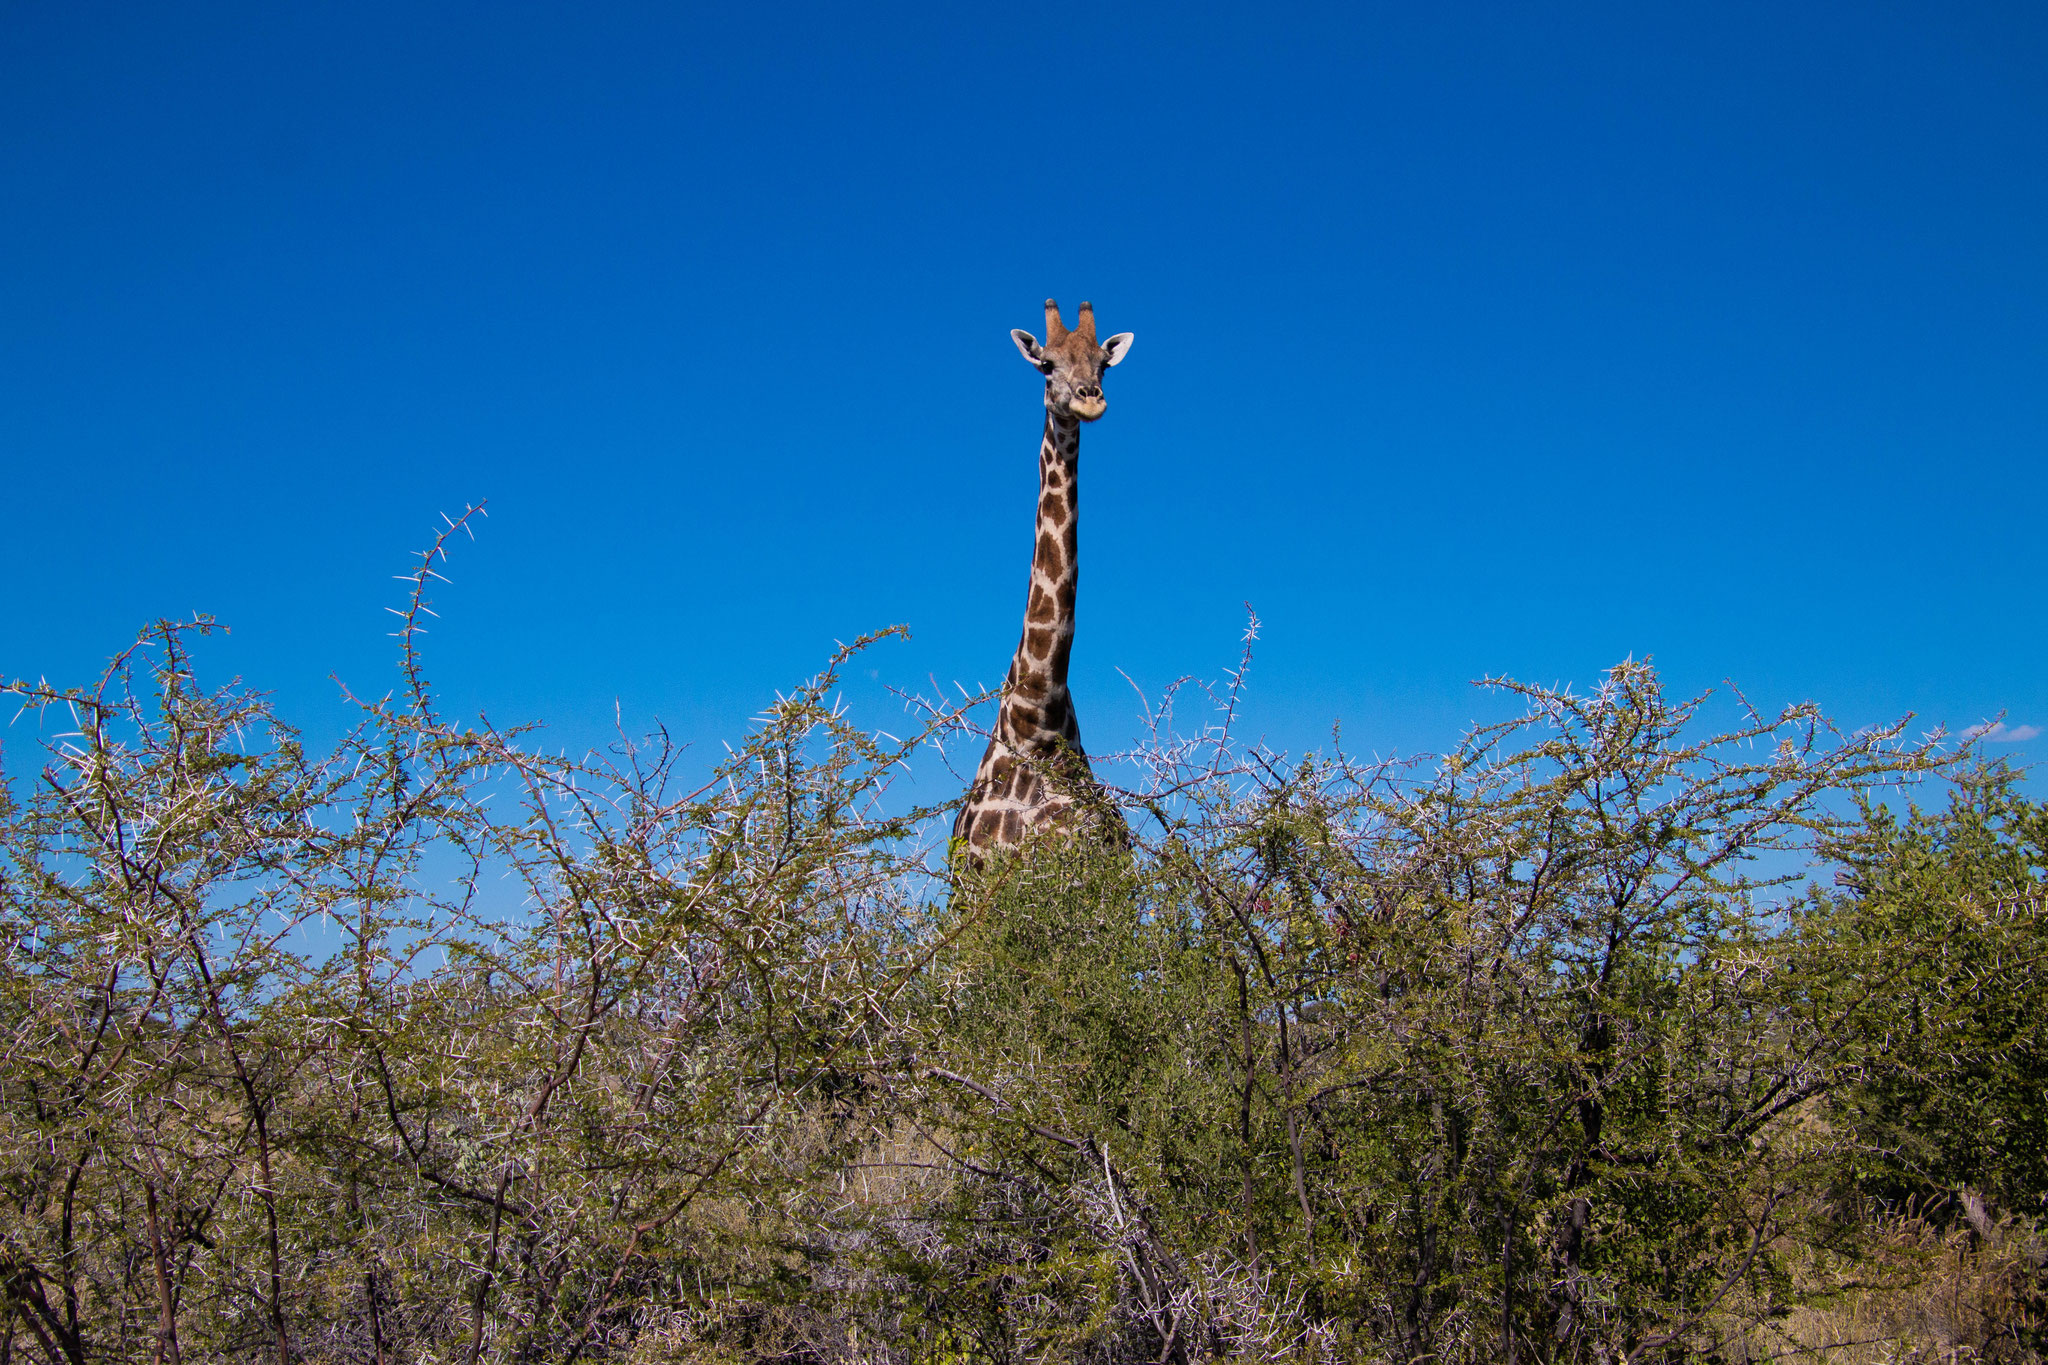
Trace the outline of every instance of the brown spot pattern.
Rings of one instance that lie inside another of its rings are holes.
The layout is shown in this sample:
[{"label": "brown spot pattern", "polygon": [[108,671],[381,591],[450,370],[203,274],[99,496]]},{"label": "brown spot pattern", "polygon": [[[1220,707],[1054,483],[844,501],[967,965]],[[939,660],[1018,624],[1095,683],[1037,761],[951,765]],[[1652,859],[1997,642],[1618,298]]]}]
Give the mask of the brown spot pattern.
[{"label": "brown spot pattern", "polygon": [[[1072,647],[1078,576],[1078,419],[1052,407],[1049,383],[1047,417],[1040,452],[1041,487],[1036,511],[1037,531],[1024,625],[1012,663],[997,725],[955,825],[954,835],[977,854],[993,846],[1018,846],[1034,829],[1096,825],[1120,841],[1129,838],[1120,816],[1107,803],[1084,794],[1094,784],[1066,680]],[[1045,352],[1057,364],[1091,362],[1094,368],[1079,382],[1098,383],[1102,365],[1090,328],[1085,355],[1075,335],[1065,351],[1049,344]]]},{"label": "brown spot pattern", "polygon": [[1054,538],[1053,532],[1055,528],[1046,528],[1038,537],[1035,561],[1036,566],[1054,579],[1060,579],[1065,573],[1066,557],[1061,545]]}]

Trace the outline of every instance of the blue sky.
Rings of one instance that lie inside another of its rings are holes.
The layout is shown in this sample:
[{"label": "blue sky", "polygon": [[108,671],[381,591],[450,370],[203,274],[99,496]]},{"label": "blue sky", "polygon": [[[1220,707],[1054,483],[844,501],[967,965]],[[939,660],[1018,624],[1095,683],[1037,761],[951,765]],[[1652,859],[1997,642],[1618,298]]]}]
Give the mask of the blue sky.
[{"label": "blue sky", "polygon": [[329,674],[365,691],[389,685],[391,579],[444,513],[487,498],[491,517],[453,566],[431,657],[453,710],[548,721],[567,742],[659,717],[690,740],[714,742],[848,636],[902,621],[915,637],[871,657],[877,683],[996,682],[1016,639],[1030,543],[1040,385],[1006,338],[1051,294],[1138,338],[1083,446],[1083,585],[1074,684],[1093,748],[1133,733],[1129,688],[1230,666],[1248,600],[1265,621],[1249,721],[1283,746],[1317,744],[1336,720],[1360,749],[1438,749],[1490,708],[1467,684],[1486,673],[1585,683],[1622,656],[1653,654],[1679,688],[1736,680],[1765,706],[1811,697],[1853,726],[1915,711],[1928,723],[2048,726],[2041,597],[2048,364],[2048,10],[2038,5],[785,7],[0,3],[0,459],[11,604],[0,624],[0,672],[83,681],[148,618],[209,610],[235,631],[210,662],[277,692],[285,713],[317,734],[344,721]]}]

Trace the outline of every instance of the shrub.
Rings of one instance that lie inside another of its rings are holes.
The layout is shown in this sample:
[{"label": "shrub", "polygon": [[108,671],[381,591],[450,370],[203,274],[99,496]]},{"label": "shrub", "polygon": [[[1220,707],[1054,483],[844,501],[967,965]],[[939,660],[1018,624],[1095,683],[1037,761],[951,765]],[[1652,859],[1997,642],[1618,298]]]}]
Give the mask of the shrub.
[{"label": "shrub", "polygon": [[[255,691],[199,685],[188,645],[208,621],[156,625],[91,688],[6,687],[62,730],[0,786],[0,1189],[0,1360],[641,1361],[1743,1360],[1869,1343],[2027,1358],[2041,1290],[2043,815],[2003,772],[1960,771],[1946,813],[1890,815],[1881,789],[1945,770],[1941,752],[1891,729],[1840,735],[1809,705],[1761,716],[1738,697],[1671,699],[1648,664],[1624,662],[1588,694],[1494,681],[1521,712],[1428,761],[1360,765],[1339,753],[1291,759],[1231,737],[1241,676],[1189,733],[1165,703],[1142,746],[1101,763],[1138,836],[1130,851],[1052,840],[957,877],[940,844],[945,811],[908,805],[889,784],[967,722],[934,706],[905,741],[863,732],[832,699],[849,649],[766,711],[723,763],[694,774],[662,734],[580,758],[542,753],[531,734],[441,718],[417,646],[439,544],[419,562],[401,636],[400,686],[318,754]],[[1906,1311],[1913,1288],[1941,1287],[1955,1311]],[[1832,859],[1839,887],[1801,891]]]}]

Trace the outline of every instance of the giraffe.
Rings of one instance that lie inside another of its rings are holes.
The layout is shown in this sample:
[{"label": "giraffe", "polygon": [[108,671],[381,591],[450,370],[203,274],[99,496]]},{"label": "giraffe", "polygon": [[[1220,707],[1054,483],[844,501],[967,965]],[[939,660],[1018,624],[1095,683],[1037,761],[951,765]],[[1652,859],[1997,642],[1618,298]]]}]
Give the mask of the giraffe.
[{"label": "giraffe", "polygon": [[1045,344],[1024,330],[1010,333],[1022,356],[1045,375],[1045,421],[1039,457],[1040,481],[1034,554],[1021,637],[1007,675],[996,726],[954,827],[955,846],[971,865],[979,865],[991,851],[1017,848],[1032,831],[1086,824],[1120,845],[1129,839],[1121,816],[1103,800],[1088,798],[1095,790],[1067,680],[1074,629],[1077,582],[1078,454],[1080,424],[1101,418],[1107,406],[1100,381],[1106,368],[1120,362],[1130,352],[1132,333],[1116,334],[1098,345],[1092,304],[1081,302],[1074,330],[1066,329],[1055,300],[1045,301]]}]

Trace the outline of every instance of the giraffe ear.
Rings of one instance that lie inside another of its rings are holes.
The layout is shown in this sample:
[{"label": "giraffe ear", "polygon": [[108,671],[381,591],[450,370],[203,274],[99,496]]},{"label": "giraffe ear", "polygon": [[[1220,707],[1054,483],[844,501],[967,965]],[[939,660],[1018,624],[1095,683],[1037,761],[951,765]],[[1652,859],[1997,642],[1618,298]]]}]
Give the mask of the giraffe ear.
[{"label": "giraffe ear", "polygon": [[1127,332],[1111,336],[1102,344],[1107,366],[1115,366],[1127,355],[1134,341],[1134,334]]},{"label": "giraffe ear", "polygon": [[1045,355],[1037,339],[1029,332],[1019,329],[1013,329],[1010,334],[1019,351],[1027,360],[1042,371],[1049,371],[1051,363]]}]

